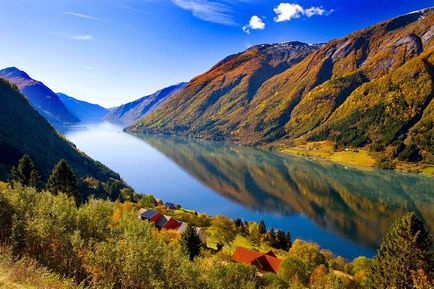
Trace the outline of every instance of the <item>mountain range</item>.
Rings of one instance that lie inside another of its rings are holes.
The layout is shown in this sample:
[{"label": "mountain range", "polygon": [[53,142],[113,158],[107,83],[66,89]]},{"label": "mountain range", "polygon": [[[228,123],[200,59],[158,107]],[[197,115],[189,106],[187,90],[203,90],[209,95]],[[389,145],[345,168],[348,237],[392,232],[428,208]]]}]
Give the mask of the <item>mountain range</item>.
[{"label": "mountain range", "polygon": [[61,132],[63,127],[81,122],[96,122],[105,120],[126,126],[133,124],[149,113],[160,107],[166,101],[183,87],[186,83],[181,83],[164,88],[154,93],[114,108],[107,109],[99,105],[80,100],[62,93],[55,93],[49,88],[41,82],[33,79],[25,72],[15,67],[10,67],[0,70],[0,78],[4,79],[16,85],[22,94],[26,96],[32,106],[52,125]]},{"label": "mountain range", "polygon": [[158,91],[150,95],[145,96],[132,102],[127,103],[118,107],[112,109],[105,115],[104,119],[111,122],[120,124],[125,125],[130,125],[134,123],[139,120],[147,114],[152,112],[157,109],[166,101],[176,93],[183,87],[184,87],[185,83],[178,83],[180,84],[173,85]]},{"label": "mountain range", "polygon": [[381,152],[393,159],[434,161],[434,12],[434,8],[428,8],[391,19],[366,28],[322,45],[310,45],[294,42],[255,46],[243,52],[227,57],[203,74],[194,78],[180,91],[158,108],[130,127],[128,131],[170,134],[233,141],[245,144],[290,146],[297,142],[313,142],[327,140],[335,142],[336,146],[367,147],[372,151]]},{"label": "mountain range", "polygon": [[102,121],[105,115],[111,111],[99,105],[80,100],[77,99],[62,93],[57,93],[57,95],[62,102],[68,110],[82,122],[89,122]]}]

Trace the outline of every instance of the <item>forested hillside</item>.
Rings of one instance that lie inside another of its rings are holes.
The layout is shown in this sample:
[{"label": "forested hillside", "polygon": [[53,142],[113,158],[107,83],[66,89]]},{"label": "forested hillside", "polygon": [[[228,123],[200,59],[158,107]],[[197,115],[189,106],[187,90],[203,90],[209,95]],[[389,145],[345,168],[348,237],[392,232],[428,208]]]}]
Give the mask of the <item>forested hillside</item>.
[{"label": "forested hillside", "polygon": [[233,141],[250,144],[268,144],[277,142],[291,147],[294,140],[303,141],[331,140],[339,147],[367,147],[372,151],[384,153],[388,158],[409,161],[423,161],[434,163],[434,103],[433,99],[434,83],[434,9],[430,8],[397,17],[329,42],[320,47],[297,44],[257,46],[239,54],[228,57],[206,73],[193,79],[183,90],[159,109],[131,127],[131,131],[175,134]]},{"label": "forested hillside", "polygon": [[120,179],[119,175],[100,163],[93,160],[79,150],[55,130],[36,110],[32,108],[28,101],[18,90],[16,86],[0,78],[0,179],[5,180],[8,176],[11,167],[17,164],[18,160],[25,154],[30,155],[43,178],[46,179],[56,163],[61,159],[65,159],[80,177],[92,177],[104,182],[110,179]]}]

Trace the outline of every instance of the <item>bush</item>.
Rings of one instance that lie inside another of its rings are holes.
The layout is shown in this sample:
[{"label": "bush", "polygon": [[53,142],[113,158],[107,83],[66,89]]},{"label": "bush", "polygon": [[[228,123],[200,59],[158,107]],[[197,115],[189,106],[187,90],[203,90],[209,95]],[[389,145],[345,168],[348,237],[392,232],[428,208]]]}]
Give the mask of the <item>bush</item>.
[{"label": "bush", "polygon": [[319,246],[315,244],[305,242],[300,240],[296,240],[293,244],[289,252],[289,255],[298,257],[308,266],[309,274],[313,271],[313,269],[322,264],[325,264],[326,262],[325,256],[321,254],[319,250]]},{"label": "bush", "polygon": [[417,162],[421,160],[422,158],[417,147],[414,144],[410,144],[410,145],[405,146],[404,150],[398,155],[398,159],[402,161],[415,162]]},{"label": "bush", "polygon": [[234,263],[229,263],[225,265],[220,262],[212,262],[209,266],[208,273],[204,277],[204,279],[210,288],[221,289],[235,289],[244,288],[249,289],[249,288],[253,289],[258,287],[258,278],[256,274],[256,269],[252,266]]},{"label": "bush", "polygon": [[308,265],[304,260],[297,256],[289,255],[284,259],[279,268],[278,274],[280,278],[290,283],[300,283],[305,284],[308,282],[310,275],[310,269]]}]

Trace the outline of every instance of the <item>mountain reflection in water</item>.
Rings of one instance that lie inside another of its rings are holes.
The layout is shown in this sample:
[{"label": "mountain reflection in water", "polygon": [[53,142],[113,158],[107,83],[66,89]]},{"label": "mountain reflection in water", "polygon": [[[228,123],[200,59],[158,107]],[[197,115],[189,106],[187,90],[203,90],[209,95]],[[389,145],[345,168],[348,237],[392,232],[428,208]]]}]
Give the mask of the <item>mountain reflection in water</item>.
[{"label": "mountain reflection in water", "polygon": [[381,170],[364,170],[349,168],[336,164],[297,157],[286,156],[249,147],[221,143],[171,137],[144,135],[135,135],[174,161],[192,176],[219,194],[237,202],[248,208],[270,213],[276,213],[287,216],[297,213],[302,213],[324,228],[369,247],[377,247],[393,220],[408,211],[415,211],[424,219],[431,231],[433,231],[434,207],[434,178]]}]

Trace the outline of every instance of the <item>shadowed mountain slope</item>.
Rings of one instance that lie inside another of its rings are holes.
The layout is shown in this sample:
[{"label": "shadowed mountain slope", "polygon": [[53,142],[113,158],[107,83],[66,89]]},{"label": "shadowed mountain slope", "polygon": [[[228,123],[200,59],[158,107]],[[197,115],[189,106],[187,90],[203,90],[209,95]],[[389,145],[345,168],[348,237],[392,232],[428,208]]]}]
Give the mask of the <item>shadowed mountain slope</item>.
[{"label": "shadowed mountain slope", "polygon": [[109,111],[109,110],[99,105],[76,99],[72,97],[62,93],[57,93],[57,95],[62,102],[69,111],[81,121],[88,122],[97,121],[101,121],[104,117]]},{"label": "shadowed mountain slope", "polygon": [[26,96],[32,106],[46,119],[54,126],[61,126],[76,123],[80,120],[72,114],[65,106],[54,92],[42,83],[33,79],[26,73],[14,67],[11,67],[0,70],[0,77],[16,85],[22,94]]},{"label": "shadowed mountain slope", "polygon": [[165,88],[154,93],[131,102],[112,109],[105,117],[105,120],[115,123],[126,125],[130,125],[134,123],[146,115],[152,112],[157,109],[167,101],[171,97],[182,89],[186,83],[181,83]]},{"label": "shadowed mountain slope", "polygon": [[43,178],[47,178],[52,169],[57,162],[62,159],[66,160],[80,177],[90,176],[105,182],[111,178],[120,179],[119,175],[115,173],[100,163],[93,160],[79,150],[61,135],[30,105],[28,101],[18,90],[16,86],[0,78],[0,179],[5,180],[11,167],[17,164],[18,160],[25,154],[29,154],[33,160],[37,168],[42,174]]}]

